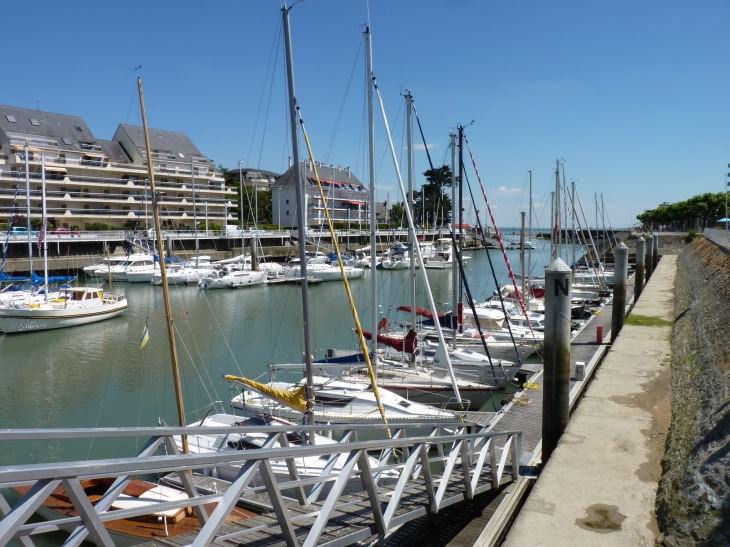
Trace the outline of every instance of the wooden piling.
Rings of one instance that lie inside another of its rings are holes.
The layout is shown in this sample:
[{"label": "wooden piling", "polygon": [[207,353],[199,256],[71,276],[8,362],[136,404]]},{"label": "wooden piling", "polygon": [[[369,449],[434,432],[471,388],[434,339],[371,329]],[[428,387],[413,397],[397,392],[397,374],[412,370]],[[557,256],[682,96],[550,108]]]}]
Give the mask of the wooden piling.
[{"label": "wooden piling", "polygon": [[544,388],[542,434],[542,454],[543,462],[547,461],[567,426],[569,417],[570,351],[572,274],[571,270],[559,257],[545,271],[545,307],[544,356]]},{"label": "wooden piling", "polygon": [[628,248],[622,241],[614,250],[615,261],[614,266],[613,300],[612,315],[611,340],[612,344],[623,326],[625,317],[626,297],[628,266]]}]

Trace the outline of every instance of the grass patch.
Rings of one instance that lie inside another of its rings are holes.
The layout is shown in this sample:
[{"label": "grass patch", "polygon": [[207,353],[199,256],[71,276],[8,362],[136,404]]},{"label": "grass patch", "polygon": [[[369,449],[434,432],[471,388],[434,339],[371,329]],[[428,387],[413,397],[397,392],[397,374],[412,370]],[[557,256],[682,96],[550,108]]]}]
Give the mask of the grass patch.
[{"label": "grass patch", "polygon": [[632,315],[634,314],[628,316],[625,320],[625,324],[630,325],[641,326],[656,327],[673,326],[674,322],[670,320],[666,320],[656,317],[640,315]]}]

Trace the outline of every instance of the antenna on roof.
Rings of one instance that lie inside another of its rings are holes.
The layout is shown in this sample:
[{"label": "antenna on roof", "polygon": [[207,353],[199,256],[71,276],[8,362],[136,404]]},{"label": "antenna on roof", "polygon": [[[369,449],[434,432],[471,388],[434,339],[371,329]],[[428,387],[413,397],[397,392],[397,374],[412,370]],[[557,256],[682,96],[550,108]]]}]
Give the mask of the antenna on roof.
[{"label": "antenna on roof", "polygon": [[138,67],[131,69],[129,69],[135,71],[135,74],[138,75],[138,70],[142,68],[142,65],[139,65]]},{"label": "antenna on roof", "polygon": [[40,109],[39,105],[40,101],[39,99],[36,99],[37,107],[38,112]]}]

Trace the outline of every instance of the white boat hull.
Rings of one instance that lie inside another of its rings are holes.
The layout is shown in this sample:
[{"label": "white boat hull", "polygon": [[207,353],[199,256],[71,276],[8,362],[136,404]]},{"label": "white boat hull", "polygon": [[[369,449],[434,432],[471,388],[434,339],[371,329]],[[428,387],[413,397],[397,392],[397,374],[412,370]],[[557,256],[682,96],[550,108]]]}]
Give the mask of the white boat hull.
[{"label": "white boat hull", "polygon": [[150,283],[155,273],[156,272],[150,271],[146,272],[126,272],[126,280],[130,283]]},{"label": "white boat hull", "polygon": [[[332,268],[318,268],[311,266],[307,266],[307,274],[323,281],[341,281],[343,278],[341,271],[338,267]],[[365,270],[360,268],[345,267],[345,270],[348,280],[357,279],[364,277]],[[285,274],[287,278],[296,278],[301,277],[301,269],[298,267],[290,267],[285,269]]]},{"label": "white boat hull", "polygon": [[204,278],[200,280],[199,287],[206,290],[215,289],[235,289],[239,288],[259,285],[267,281],[267,272],[263,271],[261,272],[247,272],[241,275],[227,276],[215,279],[211,278]]},{"label": "white boat hull", "polygon": [[100,321],[118,316],[126,311],[128,306],[126,299],[115,303],[96,307],[78,309],[78,308],[44,310],[22,309],[0,309],[0,330],[6,333],[30,332],[34,331],[47,330],[76,326]]}]

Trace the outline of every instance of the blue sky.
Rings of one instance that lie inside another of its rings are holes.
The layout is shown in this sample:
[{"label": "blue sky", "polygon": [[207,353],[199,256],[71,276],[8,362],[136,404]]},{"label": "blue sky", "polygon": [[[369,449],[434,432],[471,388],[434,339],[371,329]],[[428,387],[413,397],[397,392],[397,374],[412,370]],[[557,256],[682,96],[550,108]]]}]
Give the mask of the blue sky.
[{"label": "blue sky", "polygon": [[[399,154],[403,144],[402,90],[412,89],[434,161],[440,164],[447,154],[448,133],[458,123],[475,122],[466,131],[499,225],[514,226],[526,204],[527,171],[532,169],[536,209],[545,209],[556,159],[564,159],[567,179],[576,181],[586,213],[592,212],[593,193],[602,193],[612,225],[628,226],[642,210],[707,191],[720,192],[730,155],[730,70],[730,5],[720,1],[685,2],[483,1],[459,0],[369,1],[374,48],[374,66]],[[232,168],[241,157],[247,165],[281,172],[288,158],[283,50],[280,41],[280,3],[272,1],[226,1],[84,2],[29,2],[4,25],[5,42],[10,46],[0,103],[51,111],[82,116],[98,138],[110,139],[119,123],[140,123],[133,68],[141,65],[149,122],[152,127],[187,132],[203,152],[219,164]],[[317,159],[352,168],[363,176],[364,79],[362,33],[369,14],[366,0],[303,0],[291,12],[297,93]],[[380,120],[377,116],[378,200],[396,199],[396,181]],[[418,174],[429,167],[422,149],[415,157]]]}]

